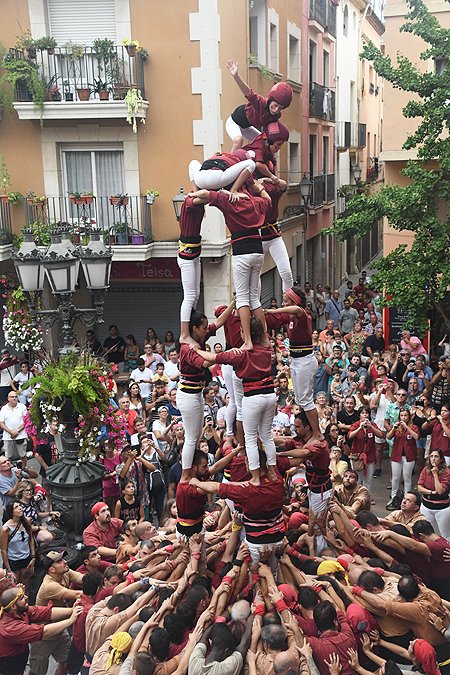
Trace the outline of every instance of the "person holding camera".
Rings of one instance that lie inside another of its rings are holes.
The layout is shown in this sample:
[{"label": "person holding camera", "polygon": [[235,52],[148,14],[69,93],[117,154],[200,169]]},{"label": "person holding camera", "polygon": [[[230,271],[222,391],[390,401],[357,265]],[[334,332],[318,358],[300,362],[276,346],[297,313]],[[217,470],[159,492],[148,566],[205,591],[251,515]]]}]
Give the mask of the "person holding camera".
[{"label": "person holding camera", "polygon": [[349,457],[352,463],[352,467],[356,471],[359,483],[371,491],[372,481],[375,468],[376,458],[376,453],[375,438],[384,438],[384,432],[375,423],[370,420],[370,409],[364,405],[359,412],[359,421],[351,424],[348,434],[348,439],[352,441],[351,452]]},{"label": "person holding camera", "polygon": [[17,370],[17,364],[19,363],[19,359],[15,356],[11,356],[8,348],[1,349],[0,370],[0,404],[4,403],[12,390],[11,381],[14,380]]},{"label": "person holding camera", "polygon": [[393,444],[391,456],[391,470],[392,474],[391,491],[391,498],[386,506],[386,510],[394,510],[398,508],[401,501],[397,495],[400,490],[401,479],[403,478],[404,484],[404,492],[407,493],[411,491],[412,487],[412,476],[417,456],[417,441],[419,437],[419,428],[412,423],[411,411],[406,409],[400,409],[397,419],[387,434],[388,440],[393,438]]}]

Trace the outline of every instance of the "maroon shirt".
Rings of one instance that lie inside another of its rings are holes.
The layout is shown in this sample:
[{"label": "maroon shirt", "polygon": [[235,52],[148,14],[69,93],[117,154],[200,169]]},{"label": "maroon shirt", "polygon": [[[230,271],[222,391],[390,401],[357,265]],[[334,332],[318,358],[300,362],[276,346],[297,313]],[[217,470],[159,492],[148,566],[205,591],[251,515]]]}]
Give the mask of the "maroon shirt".
[{"label": "maroon shirt", "polygon": [[444,580],[448,581],[450,574],[450,563],[445,561],[443,557],[444,550],[450,549],[450,542],[440,536],[434,540],[428,540],[425,542],[430,551],[431,559],[430,571],[432,580]]},{"label": "maroon shirt", "polygon": [[[408,430],[400,429],[395,432],[394,442],[391,455],[391,461],[398,462],[402,461],[403,454],[408,462],[415,461],[417,456],[417,443]],[[414,425],[412,425],[411,429],[418,434],[420,430]]]},{"label": "maroon shirt", "polygon": [[[351,454],[358,454],[365,453],[367,457],[367,464],[373,463],[376,461],[375,440],[375,435],[370,427],[366,429],[360,428],[357,433],[352,439]],[[359,426],[359,420],[350,426],[349,433],[355,431]],[[375,423],[371,423],[371,426],[379,428]]]},{"label": "maroon shirt", "polygon": [[250,199],[241,199],[233,203],[229,201],[226,194],[211,190],[209,204],[218,208],[223,212],[227,226],[231,233],[240,233],[244,230],[250,228],[260,228],[264,223],[266,214],[270,206],[270,200],[266,199],[262,197],[249,195]]},{"label": "maroon shirt", "polygon": [[13,657],[17,658],[24,653],[28,653],[28,647],[29,643],[40,641],[42,637],[44,626],[51,621],[52,605],[44,607],[32,606],[23,614],[18,615],[17,612],[6,612],[1,616],[0,623],[0,670],[1,668],[1,659],[7,657]]},{"label": "maroon shirt", "polygon": [[[187,482],[179,482],[177,488],[176,495],[177,517],[177,531],[181,534],[185,535],[189,537],[202,531],[203,527],[204,508],[208,498],[207,494],[203,494],[199,493],[196,487],[192,486]],[[210,476],[209,472],[202,478],[207,481]]]},{"label": "maroon shirt", "polygon": [[266,183],[265,188],[271,198],[271,206],[268,211],[266,217],[266,221],[261,230],[261,237],[263,241],[268,241],[281,236],[281,233],[277,223],[279,212],[279,202],[285,191],[274,184]]},{"label": "maroon shirt", "polygon": [[274,392],[273,381],[271,373],[272,361],[272,349],[256,343],[252,351],[244,350],[240,353],[236,353],[229,351],[222,352],[216,355],[216,363],[225,364],[229,364],[233,366],[237,376],[243,380],[244,396],[249,396],[261,393],[270,393]]},{"label": "maroon shirt", "polygon": [[274,114],[269,113],[268,99],[258,94],[251,89],[250,90],[246,97],[248,102],[245,106],[245,114],[250,125],[260,128],[270,123],[278,120],[281,116],[281,112]]},{"label": "maroon shirt", "polygon": [[339,657],[342,668],[341,675],[354,675],[354,671],[349,664],[348,650],[351,648],[356,649],[356,640],[350,625],[345,616],[339,609],[337,613],[340,626],[340,631],[327,631],[319,637],[307,636],[307,641],[312,648],[314,660],[321,675],[329,675],[329,669],[325,662],[330,660],[331,653],[336,653]]},{"label": "maroon shirt", "polygon": [[300,356],[306,352],[297,352],[296,349],[307,347],[312,348],[312,321],[311,317],[306,311],[301,308],[302,312],[298,315],[294,315],[281,311],[273,314],[278,326],[287,325],[287,331],[290,343],[290,352],[292,357]]},{"label": "maroon shirt", "polygon": [[242,509],[244,516],[244,522],[247,540],[252,543],[275,543],[283,539],[285,532],[285,525],[283,515],[281,510],[284,502],[284,483],[281,477],[271,481],[267,476],[262,476],[260,486],[255,486],[251,484],[239,485],[227,483],[220,483],[219,490],[219,497],[231,499],[236,505]]},{"label": "maroon shirt", "polygon": [[[180,348],[179,364],[180,378],[179,389],[193,393],[198,393],[202,391],[205,381],[205,370],[203,366],[204,359],[197,354],[194,350],[190,349],[190,345],[182,344]],[[213,323],[208,326],[208,330],[205,341],[210,337],[216,335],[216,325]],[[204,348],[203,343],[200,347]]]},{"label": "maroon shirt", "polygon": [[117,542],[122,530],[123,520],[116,518],[111,518],[111,519],[108,529],[104,530],[98,526],[95,520],[83,531],[83,544],[86,546],[105,547],[115,549]]},{"label": "maroon shirt", "polygon": [[446,435],[442,426],[438,419],[433,418],[428,421],[428,426],[431,430],[431,440],[430,449],[434,450],[438,449],[442,451],[446,457],[450,456],[450,438]]},{"label": "maroon shirt", "polygon": [[188,196],[182,204],[179,223],[180,227],[180,238],[178,250],[178,256],[183,259],[188,260],[192,260],[200,256],[201,250],[201,239],[200,232],[204,214],[204,205],[194,205],[194,198]]},{"label": "maroon shirt", "polygon": [[[317,493],[333,489],[330,477],[329,464],[329,450],[327,442],[325,441],[316,441],[314,445],[307,447],[311,454],[309,458],[305,459],[306,477],[310,491]],[[298,448],[302,448],[304,444],[302,440],[295,437],[286,441],[284,445],[287,450]]]},{"label": "maroon shirt", "polygon": [[226,349],[234,348],[238,348],[242,346],[244,342],[241,335],[241,323],[238,315],[233,311],[227,320],[224,326],[224,330],[226,342]]},{"label": "maroon shirt", "polygon": [[276,157],[271,152],[267,143],[267,138],[265,134],[260,134],[250,143],[244,146],[245,151],[252,150],[255,154],[254,161],[266,164],[274,175],[276,172]]}]

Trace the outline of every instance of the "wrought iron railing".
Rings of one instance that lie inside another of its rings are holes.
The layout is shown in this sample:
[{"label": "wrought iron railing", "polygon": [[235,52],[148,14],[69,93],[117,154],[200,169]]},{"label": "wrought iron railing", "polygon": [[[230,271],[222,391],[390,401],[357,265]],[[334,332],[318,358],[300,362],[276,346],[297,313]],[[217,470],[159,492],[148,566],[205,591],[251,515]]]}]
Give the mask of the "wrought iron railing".
[{"label": "wrought iron railing", "polygon": [[312,176],[313,188],[312,186],[311,205],[313,207],[317,207],[323,204],[324,200],[325,192],[325,176],[323,175]]},{"label": "wrought iron railing", "polygon": [[309,113],[310,117],[315,117],[324,119],[335,122],[335,91],[329,88],[311,81],[310,85],[309,98]]},{"label": "wrought iron railing", "polygon": [[[102,55],[98,54],[92,46],[80,47],[75,45],[45,50],[35,50],[31,52],[11,48],[6,59],[10,61],[25,61],[36,71],[44,86],[45,99],[49,101],[71,101],[106,100],[110,99],[123,100],[130,89],[139,89],[143,98],[145,98],[144,80],[144,65],[148,55],[146,51],[137,52],[135,56],[130,56],[125,46],[115,46]],[[33,94],[25,77],[17,82],[15,91],[16,101],[33,101]]]},{"label": "wrought iron railing", "polygon": [[74,243],[84,243],[92,230],[98,231],[103,235],[105,243],[121,245],[132,244],[145,244],[152,241],[151,213],[151,206],[145,196],[126,196],[121,199],[113,197],[96,197],[82,196],[78,198],[69,196],[45,197],[43,201],[27,199],[25,209],[25,221],[27,225],[35,230],[38,243],[48,244],[49,232],[55,227],[60,227],[64,225],[69,232]]},{"label": "wrought iron railing", "polygon": [[345,149],[351,147],[357,147],[362,148],[366,146],[366,126],[365,124],[340,121],[336,125],[336,147],[338,148]]},{"label": "wrought iron railing", "polygon": [[325,28],[331,35],[336,36],[336,4],[329,0],[310,0],[309,5],[309,19],[315,20]]},{"label": "wrought iron railing", "polygon": [[11,206],[9,201],[5,201],[0,198],[0,246],[12,243],[12,235],[11,212]]},{"label": "wrought iron railing", "polygon": [[327,174],[325,177],[325,202],[331,202],[335,201],[335,173],[331,174]]}]

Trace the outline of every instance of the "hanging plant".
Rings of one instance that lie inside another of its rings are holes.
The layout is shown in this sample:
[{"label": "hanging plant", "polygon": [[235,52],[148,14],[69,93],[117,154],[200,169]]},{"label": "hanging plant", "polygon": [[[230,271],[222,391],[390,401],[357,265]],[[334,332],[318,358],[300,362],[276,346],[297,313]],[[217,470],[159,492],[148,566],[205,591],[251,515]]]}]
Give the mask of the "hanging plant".
[{"label": "hanging plant", "polygon": [[[127,106],[127,114],[126,121],[132,125],[133,131],[135,133],[137,133],[137,114],[138,114],[140,105],[143,100],[141,93],[139,89],[132,88],[127,91],[125,98],[125,102]],[[145,119],[141,118],[141,123],[145,123]]]},{"label": "hanging plant", "polygon": [[4,307],[3,326],[3,331],[5,335],[5,342],[10,345],[17,351],[26,352],[30,350],[37,351],[43,347],[43,340],[42,329],[40,325],[33,325],[24,293],[19,288],[7,293],[7,301]]},{"label": "hanging plant", "polygon": [[110,398],[114,385],[114,365],[85,353],[72,354],[50,361],[44,368],[42,373],[28,381],[33,390],[32,402],[25,421],[29,428],[34,430],[36,436],[43,435],[47,426],[68,402],[77,420],[75,432],[79,445],[79,459],[86,462],[99,444],[98,438],[104,429],[113,446],[120,450],[125,442],[125,431],[123,422],[115,413]]},{"label": "hanging plant", "polygon": [[3,81],[11,83],[15,88],[20,82],[24,83],[29,92],[32,101],[41,114],[41,119],[44,111],[44,104],[46,93],[44,84],[38,73],[38,66],[33,61],[23,58],[16,58],[11,54],[7,54],[3,60],[2,65],[4,71],[2,77]]}]

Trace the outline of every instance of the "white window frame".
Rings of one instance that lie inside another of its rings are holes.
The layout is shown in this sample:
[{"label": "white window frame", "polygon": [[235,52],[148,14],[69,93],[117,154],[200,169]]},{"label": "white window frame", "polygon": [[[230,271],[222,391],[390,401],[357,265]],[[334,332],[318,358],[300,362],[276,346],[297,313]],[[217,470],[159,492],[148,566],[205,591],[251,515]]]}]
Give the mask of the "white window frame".
[{"label": "white window frame", "polygon": [[[94,195],[98,195],[96,170],[95,161],[95,153],[103,151],[116,151],[122,153],[123,165],[125,167],[125,151],[122,143],[112,144],[97,144],[99,145],[82,143],[77,145],[73,144],[61,144],[60,151],[62,174],[62,194],[66,195],[68,191],[68,183],[67,168],[64,154],[67,152],[90,152],[91,156],[91,165],[93,181],[93,191]],[[123,177],[124,193],[125,191],[125,168],[124,168]]]},{"label": "white window frame", "polygon": [[[269,69],[276,73],[279,73],[279,14],[269,7],[267,9],[267,32],[268,54],[268,61],[267,65]],[[272,39],[272,26],[274,30],[275,39]]]},{"label": "white window frame", "polygon": [[[288,185],[295,185],[299,183],[301,179],[301,137],[300,133],[294,130],[290,130],[290,136],[287,145],[287,160],[288,170],[287,174],[288,178]],[[294,156],[292,156],[292,146],[296,145],[298,149],[298,153]]]},{"label": "white window frame", "polygon": [[[287,65],[287,79],[293,82],[301,83],[301,29],[295,24],[288,21],[287,24],[287,41],[286,39],[287,49],[286,59]],[[291,50],[291,38],[297,41],[298,49],[297,59],[297,64],[293,66],[292,62],[296,59],[292,59]]]},{"label": "white window frame", "polygon": [[[256,53],[251,54],[256,57],[258,64],[267,65],[266,60],[266,40],[265,36],[266,32],[266,13],[265,0],[253,0],[253,3],[249,10],[249,20],[254,19],[256,23]],[[249,32],[250,30],[250,24],[249,26]]]}]

